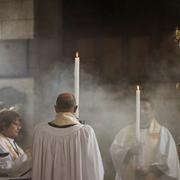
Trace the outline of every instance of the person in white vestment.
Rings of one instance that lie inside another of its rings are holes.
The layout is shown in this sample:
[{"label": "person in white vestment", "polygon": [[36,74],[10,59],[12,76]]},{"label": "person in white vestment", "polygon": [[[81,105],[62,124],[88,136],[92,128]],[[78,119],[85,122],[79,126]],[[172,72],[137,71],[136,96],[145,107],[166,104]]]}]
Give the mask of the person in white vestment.
[{"label": "person in white vestment", "polygon": [[63,93],[58,96],[56,101],[55,110],[57,114],[54,120],[48,123],[44,122],[37,125],[35,128],[33,140],[33,159],[32,180],[103,180],[104,174],[104,170],[101,156],[97,141],[96,136],[92,127],[88,125],[84,125],[80,123],[74,114],[77,108],[75,100],[74,95],[67,93]]},{"label": "person in white vestment", "polygon": [[168,129],[158,123],[154,115],[152,102],[146,98],[141,99],[141,109],[140,132],[140,143],[136,139],[136,128],[135,124],[126,127],[120,130],[120,131],[115,138],[110,148],[110,152],[116,172],[115,180],[159,180],[157,179],[166,180],[180,180],[180,168],[176,145],[172,136]]},{"label": "person in white vestment", "polygon": [[17,112],[9,110],[4,110],[0,112],[0,176],[21,177],[19,176],[30,178],[30,173],[32,164],[31,160],[32,160],[30,151],[26,153],[19,147],[15,141],[15,139],[19,134],[20,129],[21,131],[21,118],[19,114]]}]

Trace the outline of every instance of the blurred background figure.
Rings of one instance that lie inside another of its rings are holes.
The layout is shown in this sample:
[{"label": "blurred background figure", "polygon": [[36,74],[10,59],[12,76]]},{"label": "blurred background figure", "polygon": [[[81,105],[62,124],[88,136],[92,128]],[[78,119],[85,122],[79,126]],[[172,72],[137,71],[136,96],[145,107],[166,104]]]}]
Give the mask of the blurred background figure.
[{"label": "blurred background figure", "polygon": [[17,176],[21,176],[30,177],[31,172],[31,152],[29,149],[25,152],[19,147],[15,141],[15,139],[19,134],[20,131],[22,127],[21,122],[21,118],[19,114],[17,112],[8,110],[5,110],[0,112],[0,154],[4,155],[5,156],[0,158],[0,172],[1,176],[12,176],[10,177]]},{"label": "blurred background figure", "polygon": [[161,179],[176,180],[180,180],[180,169],[176,145],[172,136],[168,129],[158,123],[155,117],[153,110],[153,106],[149,99],[143,98],[141,101],[141,111],[140,134],[140,141],[138,142],[136,138],[135,124],[128,126],[124,128],[119,132],[111,146],[110,150],[112,158],[116,172],[116,180],[156,180]]}]

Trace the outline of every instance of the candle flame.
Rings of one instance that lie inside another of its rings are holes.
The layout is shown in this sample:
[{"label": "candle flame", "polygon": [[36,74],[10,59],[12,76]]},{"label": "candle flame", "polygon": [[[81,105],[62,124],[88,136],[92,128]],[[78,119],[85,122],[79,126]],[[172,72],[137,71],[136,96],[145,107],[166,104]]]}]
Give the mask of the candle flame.
[{"label": "candle flame", "polygon": [[180,87],[180,83],[178,82],[177,81],[176,88],[179,89]]},{"label": "candle flame", "polygon": [[80,57],[79,56],[78,50],[76,53],[76,58]]},{"label": "candle flame", "polygon": [[137,90],[139,90],[139,85],[137,85]]}]

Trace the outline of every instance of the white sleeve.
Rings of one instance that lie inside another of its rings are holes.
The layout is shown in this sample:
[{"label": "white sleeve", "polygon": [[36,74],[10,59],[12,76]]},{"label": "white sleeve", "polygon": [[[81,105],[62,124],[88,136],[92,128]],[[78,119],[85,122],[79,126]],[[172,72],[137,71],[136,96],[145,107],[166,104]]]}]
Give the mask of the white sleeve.
[{"label": "white sleeve", "polygon": [[121,177],[122,173],[122,169],[123,163],[128,151],[128,148],[125,148],[123,143],[122,145],[122,142],[120,142],[120,139],[124,139],[122,138],[126,135],[124,135],[124,131],[122,129],[117,136],[115,138],[110,148],[110,152],[114,167],[119,176]]},{"label": "white sleeve", "polygon": [[8,174],[8,176],[20,176],[24,174],[30,170],[31,168],[31,159],[28,159],[27,155],[24,152],[24,154],[18,157],[17,159],[13,161],[11,160],[7,157],[8,158],[3,158],[3,164],[0,168],[0,171],[3,173]]},{"label": "white sleeve", "polygon": [[94,132],[94,131],[90,126],[86,125],[83,127],[85,128],[84,135],[82,141],[83,139],[84,149],[84,164],[83,171],[87,173],[86,180],[103,180],[104,176],[104,171],[103,164],[99,148],[95,133]]},{"label": "white sleeve", "polygon": [[171,134],[168,129],[167,129],[163,127],[161,131],[161,135],[159,147],[159,151],[157,155],[157,159],[159,163],[159,164],[166,165],[168,168],[168,170],[164,171],[163,169],[159,169],[167,175],[171,177],[178,178],[176,179],[180,180],[180,168],[178,156],[176,147],[175,142]]},{"label": "white sleeve", "polygon": [[132,156],[129,155],[129,150],[132,149],[133,146],[135,146],[136,142],[135,136],[132,128],[131,127],[128,127],[121,129],[119,133],[116,136],[110,148],[110,152],[113,163],[115,169],[118,174],[118,176],[122,178],[123,177],[127,167],[132,163]]}]

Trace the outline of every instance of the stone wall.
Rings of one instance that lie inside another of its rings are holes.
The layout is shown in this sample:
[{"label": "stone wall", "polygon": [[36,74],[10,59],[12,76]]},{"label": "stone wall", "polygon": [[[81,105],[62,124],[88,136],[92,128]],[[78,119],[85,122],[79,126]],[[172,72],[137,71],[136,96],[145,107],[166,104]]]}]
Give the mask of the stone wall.
[{"label": "stone wall", "polygon": [[4,40],[9,39],[29,39],[33,38],[34,32],[34,25],[33,0],[0,0],[0,39]]}]

